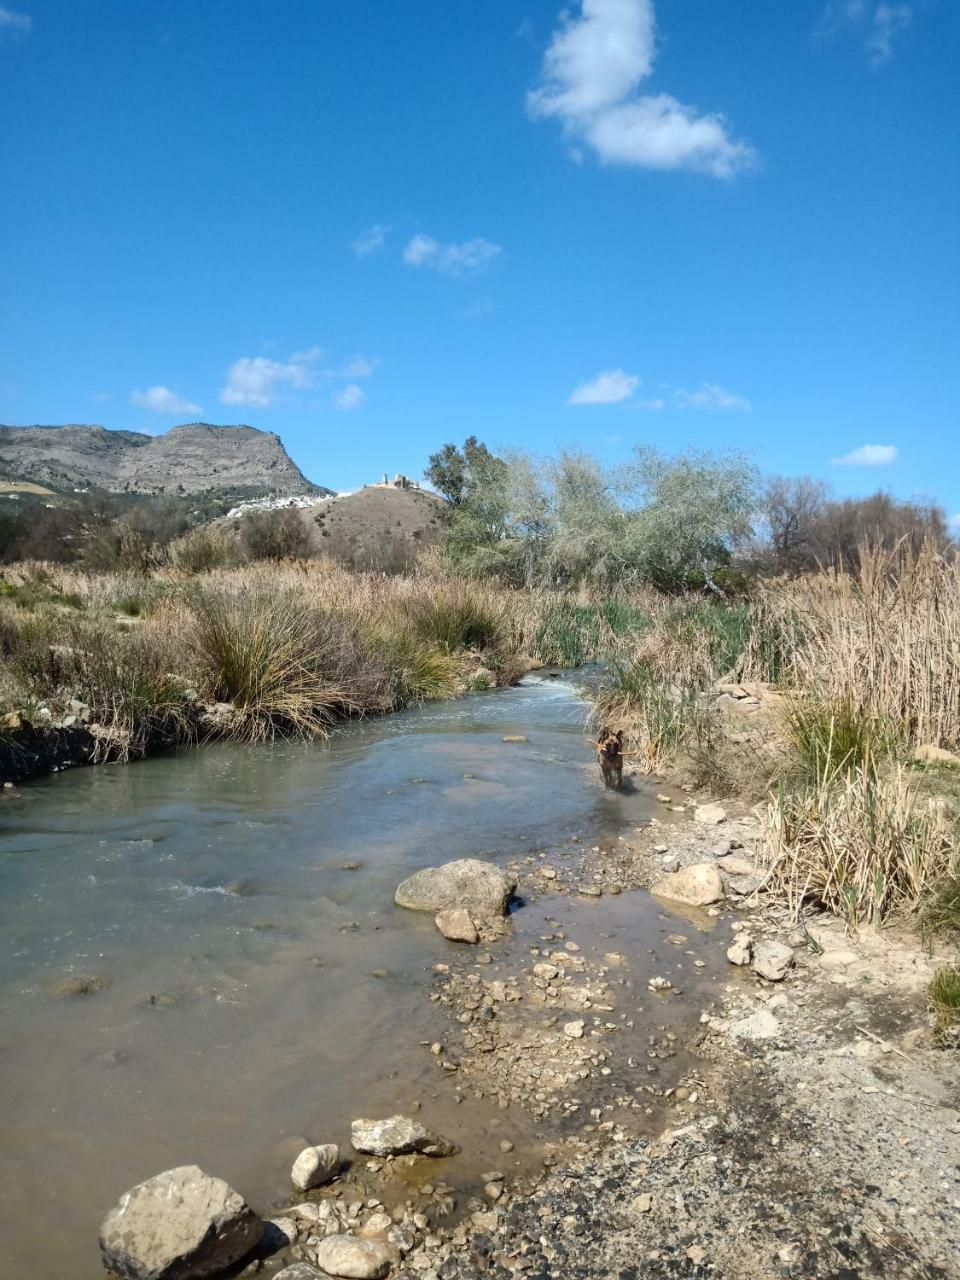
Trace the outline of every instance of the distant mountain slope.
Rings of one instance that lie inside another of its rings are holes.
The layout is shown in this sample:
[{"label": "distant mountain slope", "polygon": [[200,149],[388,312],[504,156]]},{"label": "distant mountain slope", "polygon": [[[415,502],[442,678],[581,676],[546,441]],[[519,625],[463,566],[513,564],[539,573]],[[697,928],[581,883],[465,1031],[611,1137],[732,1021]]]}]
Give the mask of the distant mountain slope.
[{"label": "distant mountain slope", "polygon": [[159,436],[85,425],[11,427],[0,425],[0,480],[31,482],[65,490],[94,487],[116,492],[173,493],[193,494],[220,488],[245,488],[288,494],[329,494],[333,491],[310,483],[287,454],[278,435],[246,426],[221,426],[191,424],[175,427]]}]

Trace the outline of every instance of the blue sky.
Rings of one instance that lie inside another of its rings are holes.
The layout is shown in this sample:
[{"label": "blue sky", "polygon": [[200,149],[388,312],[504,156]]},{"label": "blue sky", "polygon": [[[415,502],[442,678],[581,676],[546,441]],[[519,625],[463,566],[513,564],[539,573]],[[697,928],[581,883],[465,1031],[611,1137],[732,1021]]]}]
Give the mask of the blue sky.
[{"label": "blue sky", "polygon": [[579,443],[614,461],[636,444],[748,449],[765,472],[818,474],[843,491],[930,495],[960,514],[960,323],[960,4],[946,0],[574,0],[564,17],[558,0],[0,0],[0,421],[15,424],[85,422],[156,432],[182,421],[243,422],[278,432],[311,479],[345,489],[397,470],[418,475],[429,450],[467,435],[538,450]]}]

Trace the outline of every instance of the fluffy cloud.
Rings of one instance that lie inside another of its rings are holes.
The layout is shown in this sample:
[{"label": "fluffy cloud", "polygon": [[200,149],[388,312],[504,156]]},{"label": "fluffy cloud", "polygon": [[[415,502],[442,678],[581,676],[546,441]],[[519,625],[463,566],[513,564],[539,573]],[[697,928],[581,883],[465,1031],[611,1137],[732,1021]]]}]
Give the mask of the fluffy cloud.
[{"label": "fluffy cloud", "polygon": [[852,30],[862,40],[869,65],[874,68],[881,67],[890,61],[893,55],[894,40],[913,20],[913,7],[906,3],[892,3],[888,0],[830,0],[822,12],[816,32],[822,36],[831,36],[842,30]]},{"label": "fluffy cloud", "polygon": [[264,407],[271,405],[282,388],[304,389],[313,385],[318,375],[313,366],[322,355],[321,349],[315,347],[303,352],[294,353],[286,364],[263,357],[242,357],[231,365],[219,398],[223,404],[242,404]]},{"label": "fluffy cloud", "polygon": [[591,379],[578,386],[570,395],[568,403],[572,405],[592,405],[621,403],[631,398],[640,384],[641,379],[637,376],[628,374],[621,369],[602,371]]},{"label": "fluffy cloud", "polygon": [[483,238],[475,238],[459,243],[444,244],[427,235],[420,234],[410,238],[403,251],[403,260],[407,265],[435,270],[441,273],[456,276],[473,275],[485,270],[502,252],[502,247]]},{"label": "fluffy cloud", "polygon": [[543,59],[541,84],[528,95],[528,110],[533,117],[558,119],[569,139],[589,145],[602,162],[663,170],[689,169],[728,179],[757,161],[753,147],[733,139],[722,115],[701,113],[666,94],[646,96],[637,93],[640,83],[651,74],[655,56],[655,20],[653,0],[581,0],[579,15],[564,12]]},{"label": "fluffy cloud", "polygon": [[196,415],[202,412],[200,406],[186,400],[165,386],[158,385],[147,388],[145,391],[135,390],[131,393],[130,400],[133,405],[150,410],[157,413],[171,415]]},{"label": "fluffy cloud", "polygon": [[688,408],[704,410],[727,410],[748,411],[752,408],[750,401],[739,395],[728,391],[717,384],[704,382],[696,391],[678,389],[675,394],[677,402],[681,408]]},{"label": "fluffy cloud", "polygon": [[363,402],[365,398],[363,390],[355,384],[350,384],[338,391],[334,397],[335,407],[342,410],[351,410],[359,407]]},{"label": "fluffy cloud", "polygon": [[0,6],[0,35],[9,34],[14,36],[29,34],[32,26],[31,16]]},{"label": "fluffy cloud", "polygon": [[872,466],[887,465],[895,461],[898,455],[897,447],[890,445],[864,445],[843,456],[832,460],[835,465],[853,465]]},{"label": "fluffy cloud", "polygon": [[374,224],[360,233],[358,237],[352,242],[351,247],[355,255],[359,258],[363,258],[382,248],[391,229],[390,227],[382,224]]}]

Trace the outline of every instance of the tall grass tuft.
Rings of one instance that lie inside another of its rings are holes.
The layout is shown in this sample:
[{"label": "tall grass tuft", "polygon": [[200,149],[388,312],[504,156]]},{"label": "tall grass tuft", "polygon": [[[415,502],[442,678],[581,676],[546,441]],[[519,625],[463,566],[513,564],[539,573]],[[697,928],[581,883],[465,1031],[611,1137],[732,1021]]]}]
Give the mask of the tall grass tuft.
[{"label": "tall grass tuft", "polygon": [[879,924],[893,916],[920,913],[933,890],[956,860],[958,852],[956,828],[943,806],[930,802],[901,768],[880,775],[862,767],[851,772],[836,764],[824,767],[815,781],[791,790],[782,789],[768,807],[765,827],[771,854],[770,882],[781,889],[795,919],[804,903],[813,900],[846,920],[852,927],[864,922]]},{"label": "tall grass tuft", "polygon": [[697,690],[669,685],[644,659],[615,661],[610,664],[595,698],[598,718],[629,725],[629,755],[643,773],[658,772],[674,760],[681,747],[695,743],[704,746],[711,734],[712,722],[707,705]]},{"label": "tall grass tuft", "polygon": [[508,625],[504,602],[493,591],[474,585],[434,582],[432,591],[422,593],[410,601],[405,611],[408,622],[414,633],[427,643],[449,654],[464,650],[483,650],[496,647],[502,643]]},{"label": "tall grass tuft", "polygon": [[868,707],[845,696],[833,704],[814,698],[795,697],[786,704],[784,721],[796,761],[808,778],[816,779],[825,773],[842,772],[853,774],[857,771],[873,772],[892,751],[894,740],[887,724]]},{"label": "tall grass tuft", "polygon": [[232,705],[235,717],[233,732],[252,742],[279,735],[312,735],[324,733],[337,710],[350,710],[354,702],[343,678],[351,640],[336,618],[305,607],[294,591],[258,589],[241,595],[215,591],[205,592],[196,613],[192,643],[205,697]]},{"label": "tall grass tuft", "polygon": [[935,1038],[944,1047],[960,1047],[960,965],[947,965],[937,971],[929,986],[929,993],[935,1016]]}]

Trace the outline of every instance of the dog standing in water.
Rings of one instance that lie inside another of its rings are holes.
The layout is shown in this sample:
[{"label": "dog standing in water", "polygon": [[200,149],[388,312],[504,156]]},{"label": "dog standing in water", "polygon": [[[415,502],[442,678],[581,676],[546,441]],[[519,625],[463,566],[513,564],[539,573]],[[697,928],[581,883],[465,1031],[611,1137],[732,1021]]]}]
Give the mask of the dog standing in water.
[{"label": "dog standing in water", "polygon": [[613,732],[604,726],[601,731],[596,744],[599,764],[606,788],[619,788],[623,785],[623,731]]}]

